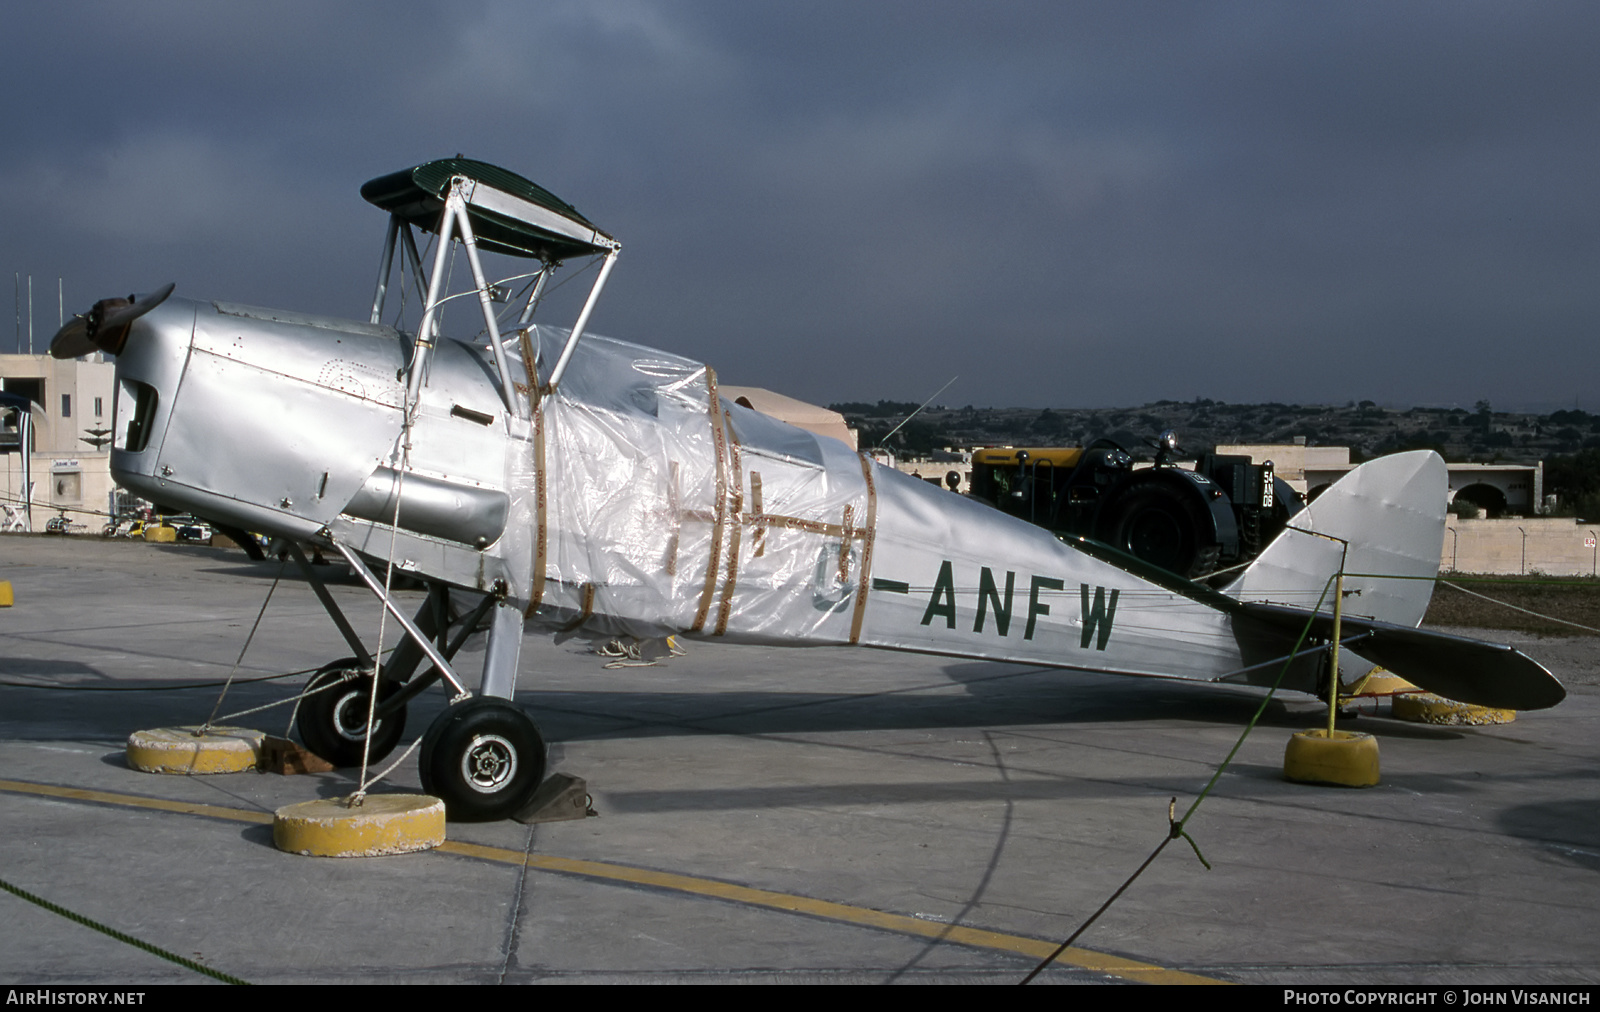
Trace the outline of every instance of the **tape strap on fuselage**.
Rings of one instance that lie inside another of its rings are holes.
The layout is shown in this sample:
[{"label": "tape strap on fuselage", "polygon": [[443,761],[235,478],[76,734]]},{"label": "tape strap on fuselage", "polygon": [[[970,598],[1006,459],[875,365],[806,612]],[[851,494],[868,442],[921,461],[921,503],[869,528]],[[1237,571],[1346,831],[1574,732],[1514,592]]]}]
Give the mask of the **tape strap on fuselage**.
[{"label": "tape strap on fuselage", "polygon": [[872,564],[872,556],[876,530],[877,497],[872,473],[873,463],[868,454],[860,453],[859,457],[865,482],[867,498],[867,513],[865,525],[861,530],[863,547],[849,641],[852,646],[859,643],[863,625]]},{"label": "tape strap on fuselage", "polygon": [[524,613],[525,618],[532,617],[542,602],[546,579],[547,535],[547,510],[545,430],[543,412],[543,399],[538,382],[537,371],[527,327],[518,333],[525,371],[528,381],[528,392],[533,429],[533,458],[535,513],[535,534],[528,603]]},{"label": "tape strap on fuselage", "polygon": [[691,630],[697,633],[703,629],[714,594],[717,574],[721,559],[721,547],[726,516],[727,478],[726,441],[714,369],[707,366],[705,370],[708,393],[708,408],[715,452],[715,494],[711,537],[706,575]]}]

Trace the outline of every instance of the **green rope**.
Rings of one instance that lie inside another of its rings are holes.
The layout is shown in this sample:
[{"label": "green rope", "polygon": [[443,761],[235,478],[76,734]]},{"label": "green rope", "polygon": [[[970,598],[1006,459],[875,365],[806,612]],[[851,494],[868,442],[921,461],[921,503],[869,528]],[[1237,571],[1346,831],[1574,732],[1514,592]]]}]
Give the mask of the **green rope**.
[{"label": "green rope", "polygon": [[[1309,617],[1295,643],[1290,655],[1273,684],[1231,750],[1205,787],[1186,811],[1183,818],[1174,823],[1175,832],[1182,833],[1183,828],[1215,786],[1263,714],[1279,688],[1291,665],[1298,657],[1299,652],[1312,628],[1312,621]],[[1338,574],[1336,574],[1329,577],[1313,611],[1313,616],[1319,611]]]},{"label": "green rope", "polygon": [[249,982],[215,970],[123,933],[59,906],[0,879],[0,887],[9,892],[48,911],[127,944],[206,976],[234,985],[248,985]]}]

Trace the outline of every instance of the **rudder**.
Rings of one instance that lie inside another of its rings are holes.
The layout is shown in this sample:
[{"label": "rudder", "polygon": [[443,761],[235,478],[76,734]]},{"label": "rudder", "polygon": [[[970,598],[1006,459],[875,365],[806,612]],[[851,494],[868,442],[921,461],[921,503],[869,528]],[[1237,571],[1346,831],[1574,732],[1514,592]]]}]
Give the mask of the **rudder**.
[{"label": "rudder", "polygon": [[1309,610],[1322,598],[1321,611],[1331,613],[1333,592],[1328,582],[1338,571],[1342,557],[1345,571],[1345,613],[1414,628],[1419,625],[1429,603],[1442,552],[1448,489],[1448,471],[1441,457],[1432,451],[1414,451],[1377,458],[1352,470],[1291,519],[1288,526],[1224,593],[1241,601],[1278,604]]}]

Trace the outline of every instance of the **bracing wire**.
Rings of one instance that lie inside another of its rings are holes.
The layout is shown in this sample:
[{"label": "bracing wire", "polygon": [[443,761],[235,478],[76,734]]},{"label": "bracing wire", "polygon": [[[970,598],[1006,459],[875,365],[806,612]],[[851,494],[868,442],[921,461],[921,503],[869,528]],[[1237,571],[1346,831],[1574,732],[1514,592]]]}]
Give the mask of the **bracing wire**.
[{"label": "bracing wire", "polygon": [[272,597],[280,582],[288,559],[280,561],[280,567],[271,584],[237,658],[234,663],[209,716],[200,729],[199,734],[204,734],[210,730],[233,682],[236,673],[260,625]]}]

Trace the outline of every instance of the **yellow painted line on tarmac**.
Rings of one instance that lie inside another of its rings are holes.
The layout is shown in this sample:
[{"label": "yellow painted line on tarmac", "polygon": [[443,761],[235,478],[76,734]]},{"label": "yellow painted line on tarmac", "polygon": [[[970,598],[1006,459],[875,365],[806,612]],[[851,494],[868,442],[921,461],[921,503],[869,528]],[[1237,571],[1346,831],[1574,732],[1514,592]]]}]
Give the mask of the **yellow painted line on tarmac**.
[{"label": "yellow painted line on tarmac", "polygon": [[242,809],[187,802],[172,801],[141,796],[0,779],[0,791],[126,807],[141,808],[234,821],[271,825],[274,820],[273,814]]},{"label": "yellow painted line on tarmac", "polygon": [[[447,840],[437,851],[458,856],[605,881],[635,885],[810,916],[827,920],[1043,959],[1050,954],[1058,943],[989,930],[946,924],[845,904],[696,877],[605,862],[557,857]],[[0,779],[0,791],[260,824],[272,824],[274,815],[250,810],[51,785]],[[1227,982],[1082,948],[1065,949],[1056,964],[1152,984],[1223,984]]]},{"label": "yellow painted line on tarmac", "polygon": [[[978,947],[1012,952],[1038,959],[1046,958],[1059,944],[1011,934],[934,922],[876,910],[696,877],[608,863],[531,854],[525,858],[529,868],[634,884],[813,916],[819,918]],[[1150,983],[1177,984],[1221,984],[1226,982],[1080,948],[1068,948],[1056,963]],[[439,850],[471,857],[517,865],[524,864],[524,855],[519,851],[448,841]]]}]

